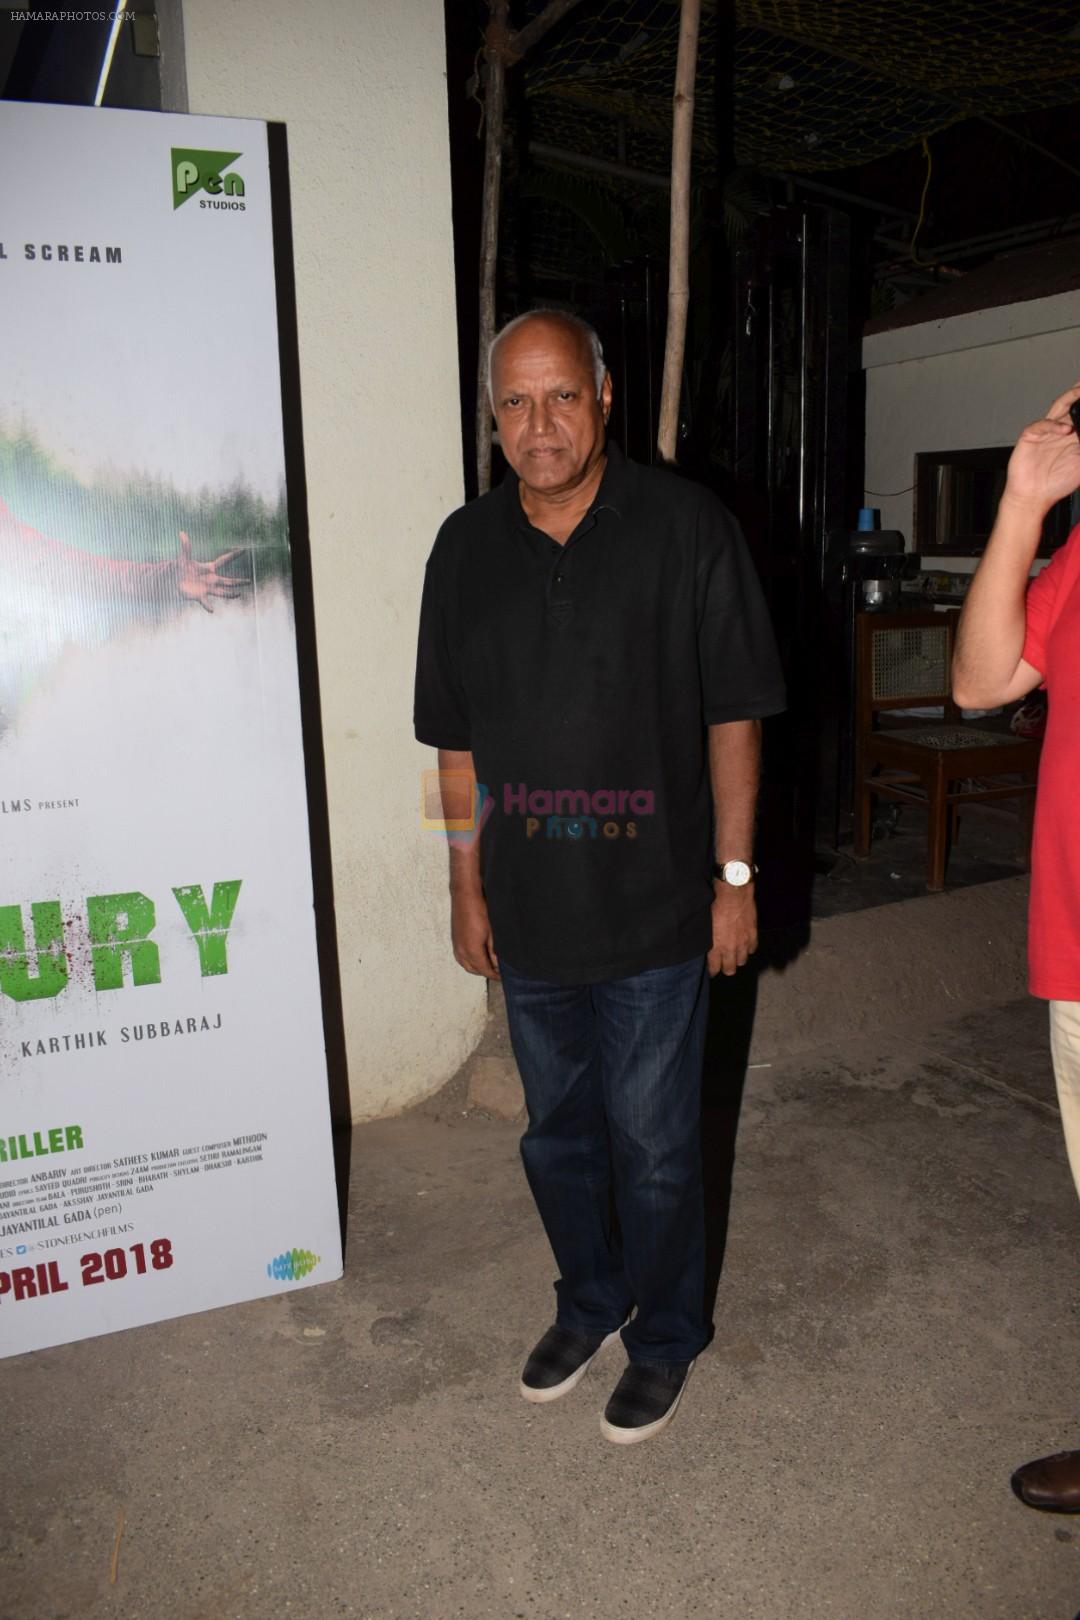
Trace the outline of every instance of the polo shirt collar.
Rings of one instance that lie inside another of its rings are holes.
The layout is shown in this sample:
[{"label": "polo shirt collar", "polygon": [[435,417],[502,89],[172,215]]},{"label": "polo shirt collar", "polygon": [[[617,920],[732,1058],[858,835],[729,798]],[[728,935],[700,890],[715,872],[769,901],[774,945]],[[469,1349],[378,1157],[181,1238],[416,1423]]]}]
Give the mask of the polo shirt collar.
[{"label": "polo shirt collar", "polygon": [[[621,518],[627,509],[629,494],[630,467],[620,448],[612,439],[608,438],[605,445],[606,464],[599,488],[592,504],[582,520],[583,524],[596,517],[599,512],[606,510]],[[532,526],[521,505],[518,476],[509,466],[501,485],[505,496],[508,519],[511,525],[531,530]]]}]

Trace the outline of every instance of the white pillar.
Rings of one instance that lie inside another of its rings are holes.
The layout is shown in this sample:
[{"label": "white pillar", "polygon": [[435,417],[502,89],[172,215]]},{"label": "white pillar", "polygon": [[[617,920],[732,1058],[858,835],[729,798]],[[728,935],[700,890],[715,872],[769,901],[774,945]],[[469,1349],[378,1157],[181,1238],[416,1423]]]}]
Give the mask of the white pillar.
[{"label": "white pillar", "polygon": [[189,111],[283,121],[288,130],[305,449],[339,946],[354,1119],[394,1113],[442,1085],[476,1044],[485,1016],[484,984],[456,967],[450,952],[445,846],[437,834],[420,829],[420,773],[435,757],[412,740],[411,713],[416,624],[423,566],[440,520],[463,499],[442,0],[303,0],[183,0]]}]

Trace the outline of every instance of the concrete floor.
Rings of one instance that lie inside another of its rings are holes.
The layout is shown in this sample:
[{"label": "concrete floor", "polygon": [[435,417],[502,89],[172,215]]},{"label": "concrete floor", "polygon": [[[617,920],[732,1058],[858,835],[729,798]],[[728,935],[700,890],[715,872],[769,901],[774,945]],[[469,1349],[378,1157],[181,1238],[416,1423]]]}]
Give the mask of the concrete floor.
[{"label": "concrete floor", "polygon": [[[856,859],[849,841],[839,852],[821,851],[822,868],[814,877],[810,906],[814,918],[831,917],[925,895],[926,889],[927,845],[926,816],[921,810],[878,801],[870,856]],[[962,818],[961,833],[949,853],[946,877],[949,890],[1000,881],[1026,870],[1026,837],[1016,814],[1004,806],[969,805]]]},{"label": "concrete floor", "polygon": [[[683,1620],[1071,1620],[1080,1606],[1080,1519],[1032,1513],[1011,1497],[1007,1477],[1020,1460],[1079,1440],[1077,1278],[1080,1219],[1053,1104],[1041,1005],[1023,1001],[986,1015],[816,1051],[750,1072],[743,1099],[714,1087],[709,1111],[719,1244],[726,1214],[722,1172],[739,1122],[714,1344],[700,1360],[675,1425],[650,1445],[616,1449],[600,1436],[597,1414],[620,1368],[614,1349],[567,1400],[538,1410],[515,1393],[521,1357],[551,1317],[551,1264],[520,1173],[514,1126],[463,1113],[454,1088],[419,1113],[355,1132],[347,1272],[344,1282],[10,1360],[0,1376],[0,1614],[7,1620],[269,1620],[347,1616],[357,1620]],[[115,1585],[108,1573],[119,1510],[126,1518]]]}]

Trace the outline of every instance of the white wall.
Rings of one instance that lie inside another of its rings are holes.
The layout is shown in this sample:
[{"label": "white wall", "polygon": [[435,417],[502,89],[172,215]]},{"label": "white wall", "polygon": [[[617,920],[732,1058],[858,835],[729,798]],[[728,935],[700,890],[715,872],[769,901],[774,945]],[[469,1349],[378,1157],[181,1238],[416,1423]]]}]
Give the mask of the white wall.
[{"label": "white wall", "polygon": [[[1053,399],[1080,375],[1080,291],[875,334],[864,341],[863,360],[867,371],[865,505],[881,508],[881,528],[902,530],[912,548],[915,452],[1011,445],[1024,425],[1042,414]],[[935,566],[959,572],[973,570],[977,559],[934,557]]]},{"label": "white wall", "polygon": [[483,981],[464,975],[450,956],[444,844],[419,826],[419,772],[435,758],[411,739],[411,704],[416,622],[424,562],[440,520],[462,497],[442,0],[183,0],[189,110],[282,121],[288,126],[305,445],[339,941],[354,1118],[391,1113],[439,1087],[475,1045],[486,1013]]}]

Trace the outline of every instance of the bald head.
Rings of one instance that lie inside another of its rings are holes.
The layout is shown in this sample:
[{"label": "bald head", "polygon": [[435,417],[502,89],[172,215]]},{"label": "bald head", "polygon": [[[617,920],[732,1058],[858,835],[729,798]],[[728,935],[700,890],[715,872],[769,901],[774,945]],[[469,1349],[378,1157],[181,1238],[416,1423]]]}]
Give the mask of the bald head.
[{"label": "bald head", "polygon": [[594,379],[597,398],[599,398],[607,371],[600,339],[595,330],[581,318],[567,312],[555,310],[535,310],[516,317],[504,325],[492,340],[488,348],[486,369],[489,398],[494,405],[494,377],[496,350],[507,339],[520,330],[535,323],[540,327],[546,327],[570,336],[576,340],[583,358]]},{"label": "bald head", "polygon": [[603,471],[607,418],[611,407],[612,387],[596,334],[584,323],[561,312],[533,312],[509,324],[498,336],[490,353],[491,397],[502,452],[534,504],[562,506],[590,495]]}]

